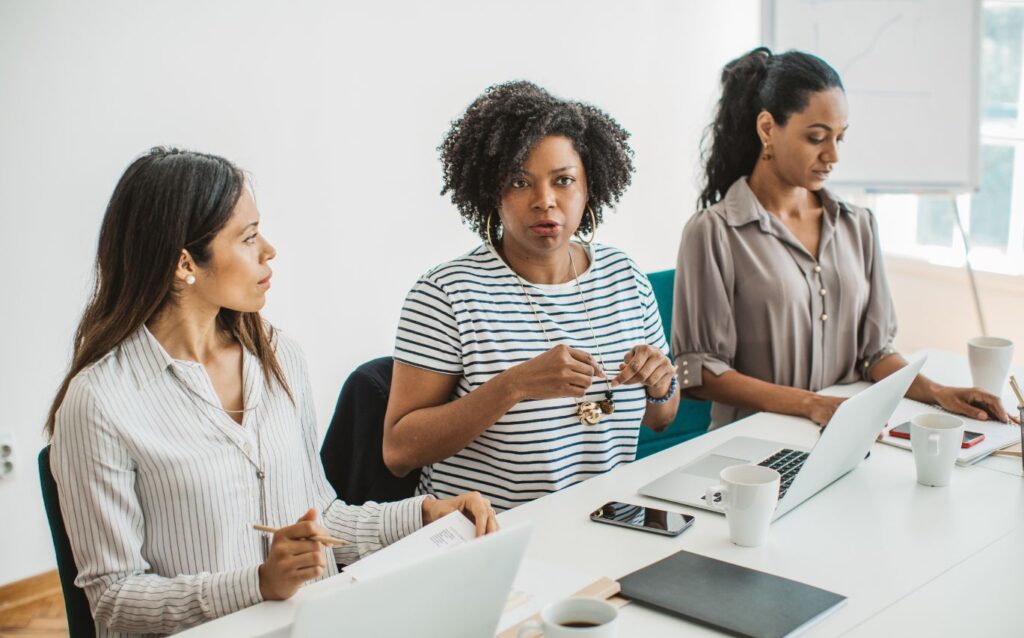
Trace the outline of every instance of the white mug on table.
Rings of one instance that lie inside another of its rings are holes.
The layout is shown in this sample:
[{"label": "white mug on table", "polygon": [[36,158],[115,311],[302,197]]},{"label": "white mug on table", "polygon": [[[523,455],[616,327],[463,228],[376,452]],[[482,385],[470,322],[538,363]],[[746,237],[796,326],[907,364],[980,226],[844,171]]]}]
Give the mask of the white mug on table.
[{"label": "white mug on table", "polygon": [[729,528],[730,539],[734,544],[747,547],[756,547],[764,544],[767,538],[768,529],[778,501],[780,485],[780,475],[776,470],[756,465],[737,465],[723,469],[720,474],[720,484],[707,489],[705,499],[710,506],[725,512]]},{"label": "white mug on table", "polygon": [[530,620],[523,623],[517,631],[517,638],[524,638],[537,635],[537,631],[541,631],[544,638],[612,638],[615,634],[618,612],[617,608],[606,601],[589,598],[569,598],[547,605],[540,613],[540,621]]},{"label": "white mug on table", "polygon": [[1014,343],[1007,339],[995,337],[976,337],[968,341],[968,357],[973,385],[999,397],[1003,395],[1007,386],[1007,380],[1014,350]]},{"label": "white mug on table", "polygon": [[936,413],[918,415],[912,418],[910,429],[912,449],[915,461],[918,483],[929,486],[939,487],[949,485],[953,468],[962,444],[965,426],[963,420],[953,415]]}]

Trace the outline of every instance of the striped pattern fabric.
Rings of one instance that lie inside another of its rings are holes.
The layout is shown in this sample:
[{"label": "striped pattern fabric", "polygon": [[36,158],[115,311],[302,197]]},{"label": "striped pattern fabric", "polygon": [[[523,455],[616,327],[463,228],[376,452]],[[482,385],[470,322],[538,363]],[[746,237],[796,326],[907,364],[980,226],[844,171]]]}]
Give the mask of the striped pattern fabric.
[{"label": "striped pattern fabric", "polygon": [[304,356],[291,340],[278,335],[277,355],[295,398],[294,404],[278,384],[266,387],[258,359],[243,351],[243,388],[246,408],[241,426],[213,405],[221,405],[204,367],[200,363],[172,359],[143,325],[131,338],[75,377],[57,416],[51,459],[62,510],[79,574],[76,582],[88,595],[99,637],[170,634],[260,602],[258,567],[264,559],[262,537],[250,527],[260,521],[261,503],[257,466],[265,470],[267,524],[276,527],[292,524],[311,507],[321,512],[321,523],[335,535],[352,542],[328,555],[326,575],[337,573],[335,562],[351,563],[422,526],[421,497],[390,504],[346,505],[337,499],[320,466],[314,407]]},{"label": "striped pattern fabric", "polygon": [[[547,341],[513,271],[485,243],[464,256],[437,267],[425,274],[408,294],[400,318],[394,356],[399,362],[459,378],[451,400],[459,399],[504,370],[535,357],[560,343],[589,352],[596,360],[600,349],[610,378],[615,375],[627,352],[636,345],[650,344],[668,353],[656,302],[649,281],[628,256],[617,249],[594,245],[590,247],[591,266],[580,275],[580,286],[599,345],[598,349],[575,280],[555,285],[525,284],[552,343]],[[508,509],[608,471],[635,458],[639,425],[646,408],[646,390],[639,384],[614,388],[615,414],[603,416],[598,425],[581,425],[573,398],[522,401],[457,454],[423,469],[419,491],[443,498],[476,489],[489,498],[497,510]],[[603,400],[607,385],[597,378],[584,400]]]}]

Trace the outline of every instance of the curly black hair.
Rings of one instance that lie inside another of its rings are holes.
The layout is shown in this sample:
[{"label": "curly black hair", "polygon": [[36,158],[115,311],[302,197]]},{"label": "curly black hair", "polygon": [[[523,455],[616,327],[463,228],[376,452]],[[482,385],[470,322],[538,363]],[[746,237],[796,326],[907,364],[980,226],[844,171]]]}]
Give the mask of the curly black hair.
[{"label": "curly black hair", "polygon": [[[607,114],[592,105],[558,98],[531,82],[513,81],[488,87],[452,125],[438,149],[444,170],[442,195],[450,193],[451,200],[471,229],[483,239],[487,239],[486,221],[490,213],[497,211],[502,190],[512,176],[521,169],[530,151],[544,136],[561,135],[570,139],[581,158],[586,172],[590,207],[598,224],[602,221],[603,208],[616,203],[629,185],[634,170],[628,132]],[[586,235],[593,230],[590,216],[585,214],[577,231]],[[501,221],[494,214],[491,231],[496,237]]]}]

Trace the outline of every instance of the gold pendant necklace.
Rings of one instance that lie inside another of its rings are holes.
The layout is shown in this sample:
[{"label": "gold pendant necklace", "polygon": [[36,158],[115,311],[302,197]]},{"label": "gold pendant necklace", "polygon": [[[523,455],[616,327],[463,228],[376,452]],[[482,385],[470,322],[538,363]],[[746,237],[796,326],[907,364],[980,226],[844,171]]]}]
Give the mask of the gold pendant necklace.
[{"label": "gold pendant necklace", "polygon": [[[605,392],[605,399],[598,402],[590,401],[580,401],[574,398],[577,408],[576,414],[581,423],[585,425],[595,425],[599,423],[603,414],[612,414],[615,410],[613,394],[609,380],[605,376],[605,381],[608,387]],[[578,272],[575,266],[570,245],[568,256],[572,268],[577,290],[590,328],[602,370],[606,370],[601,349],[580,284]],[[510,267],[514,273],[533,313],[549,345],[553,345],[550,338],[521,276]]]}]

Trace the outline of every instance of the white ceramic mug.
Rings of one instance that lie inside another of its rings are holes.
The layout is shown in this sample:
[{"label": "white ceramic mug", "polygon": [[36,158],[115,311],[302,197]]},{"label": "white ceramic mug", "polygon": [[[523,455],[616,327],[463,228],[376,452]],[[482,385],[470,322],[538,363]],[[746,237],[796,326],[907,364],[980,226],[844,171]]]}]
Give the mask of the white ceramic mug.
[{"label": "white ceramic mug", "polygon": [[965,426],[963,420],[953,415],[936,413],[918,415],[912,418],[910,429],[912,448],[916,466],[918,484],[937,487],[949,485],[953,467],[962,443]]},{"label": "white ceramic mug", "polygon": [[589,598],[569,598],[547,605],[540,613],[540,621],[530,620],[523,623],[517,631],[517,638],[536,635],[539,630],[545,638],[610,638],[615,635],[618,613],[618,609],[607,601]]},{"label": "white ceramic mug", "polygon": [[973,385],[989,392],[998,397],[1004,394],[1007,384],[1008,375],[1012,360],[1014,349],[1014,343],[1007,339],[995,337],[977,337],[968,341],[968,357]]},{"label": "white ceramic mug", "polygon": [[778,501],[780,485],[780,475],[776,470],[756,465],[738,465],[723,469],[720,474],[720,484],[708,488],[705,495],[706,501],[711,507],[725,512],[729,528],[730,539],[734,544],[747,547],[755,547],[765,544],[770,523]]}]

